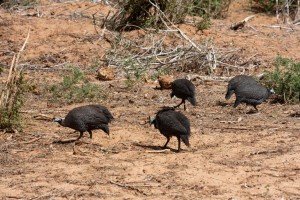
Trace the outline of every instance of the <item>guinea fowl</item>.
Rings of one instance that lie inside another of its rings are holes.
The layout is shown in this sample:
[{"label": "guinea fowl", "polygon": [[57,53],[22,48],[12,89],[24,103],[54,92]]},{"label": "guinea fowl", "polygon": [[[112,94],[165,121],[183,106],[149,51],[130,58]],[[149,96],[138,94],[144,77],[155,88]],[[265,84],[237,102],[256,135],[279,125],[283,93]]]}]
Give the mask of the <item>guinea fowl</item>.
[{"label": "guinea fowl", "polygon": [[171,95],[170,93],[171,98],[175,96],[182,99],[181,103],[174,107],[175,108],[179,107],[183,102],[184,105],[184,110],[186,110],[185,100],[187,100],[194,106],[196,106],[196,98],[195,87],[192,82],[186,79],[177,79],[172,82],[172,90]]},{"label": "guinea fowl", "polygon": [[79,140],[82,137],[84,132],[87,131],[90,135],[91,140],[92,138],[92,130],[99,129],[103,130],[103,131],[109,135],[109,129],[108,124],[113,118],[112,114],[110,113],[106,107],[99,105],[85,105],[87,106],[83,106],[72,109],[66,116],[65,119],[58,118],[54,118],[53,121],[56,122],[65,127],[68,127],[80,132],[80,133],[79,137],[75,140]]},{"label": "guinea fowl", "polygon": [[258,113],[258,110],[256,106],[260,104],[266,100],[269,96],[270,94],[274,94],[275,93],[274,90],[270,90],[263,86],[258,84],[243,84],[245,85],[240,85],[240,86],[236,88],[235,93],[236,95],[236,99],[234,104],[234,108],[235,108],[241,103],[245,103],[248,105],[252,105]]},{"label": "guinea fowl", "polygon": [[238,86],[246,84],[257,84],[256,80],[253,77],[245,75],[238,75],[234,77],[228,82],[227,90],[227,94],[226,92],[225,98],[226,100],[230,99],[230,98],[237,88]]},{"label": "guinea fowl", "polygon": [[174,108],[172,108],[166,107],[157,112],[156,117],[152,119],[151,120],[149,116],[149,121],[150,125],[154,124],[155,128],[159,129],[160,133],[166,137],[167,141],[163,147],[164,148],[166,148],[169,142],[171,137],[173,136],[177,137],[178,143],[178,152],[180,151],[181,147],[181,139],[185,144],[185,145],[189,147],[190,125],[189,119],[183,114],[174,110]]}]

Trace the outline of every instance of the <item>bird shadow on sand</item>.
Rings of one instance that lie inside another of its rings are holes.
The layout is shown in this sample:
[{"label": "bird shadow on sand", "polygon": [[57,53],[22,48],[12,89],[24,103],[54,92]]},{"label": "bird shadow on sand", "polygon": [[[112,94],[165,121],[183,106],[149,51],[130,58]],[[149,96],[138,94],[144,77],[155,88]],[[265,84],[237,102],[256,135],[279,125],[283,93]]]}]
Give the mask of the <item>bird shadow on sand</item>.
[{"label": "bird shadow on sand", "polygon": [[178,152],[177,149],[172,149],[168,147],[166,148],[161,147],[163,146],[149,145],[145,145],[137,143],[134,143],[133,145],[144,148],[145,149],[151,150],[158,151],[158,152],[164,150],[168,150],[172,152]]},{"label": "bird shadow on sand", "polygon": [[55,144],[66,144],[73,143],[77,141],[76,139],[71,139],[67,140],[56,140],[51,143]]},{"label": "bird shadow on sand", "polygon": [[289,117],[293,117],[298,118],[300,117],[300,113],[296,112],[296,113],[289,114]]},{"label": "bird shadow on sand", "polygon": [[152,89],[157,90],[162,90],[164,89],[159,86],[156,86],[156,87]]},{"label": "bird shadow on sand", "polygon": [[216,102],[216,105],[219,106],[224,107],[233,105],[231,104],[233,103],[228,103],[223,101],[220,101],[220,100]]},{"label": "bird shadow on sand", "polygon": [[252,109],[248,111],[247,110],[246,114],[259,114],[259,112],[255,110]]}]

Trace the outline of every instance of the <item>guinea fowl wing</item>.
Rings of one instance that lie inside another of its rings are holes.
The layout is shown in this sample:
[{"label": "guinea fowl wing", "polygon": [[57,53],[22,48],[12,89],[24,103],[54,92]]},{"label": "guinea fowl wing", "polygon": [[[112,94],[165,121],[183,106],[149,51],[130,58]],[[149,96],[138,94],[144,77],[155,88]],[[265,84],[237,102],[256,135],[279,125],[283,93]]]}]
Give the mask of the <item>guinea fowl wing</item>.
[{"label": "guinea fowl wing", "polygon": [[177,85],[177,83],[174,84],[172,89],[175,95],[180,98],[193,97],[194,93],[194,89],[195,90],[191,85],[184,84],[180,84],[180,81]]},{"label": "guinea fowl wing", "polygon": [[85,124],[84,125],[84,120],[82,119],[82,115],[79,114],[82,113],[77,111],[78,109],[74,108],[76,109],[71,110],[66,116],[64,120],[63,119],[64,126],[71,128],[78,131],[86,131]]},{"label": "guinea fowl wing", "polygon": [[228,82],[227,91],[226,96],[225,94],[225,99],[230,99],[230,98],[237,88],[244,85],[255,84],[257,84],[256,80],[253,77],[245,75],[238,75],[233,78]]},{"label": "guinea fowl wing", "polygon": [[166,135],[173,136],[185,135],[189,133],[189,129],[188,131],[187,128],[181,124],[179,120],[174,116],[168,115],[170,113],[166,113],[163,115],[164,114],[159,115],[156,117],[158,128],[162,134]]},{"label": "guinea fowl wing", "polygon": [[182,114],[183,113],[177,113],[176,111],[175,116],[178,121],[186,130],[185,134],[186,133],[188,136],[190,133],[190,123],[187,117]]},{"label": "guinea fowl wing", "polygon": [[107,118],[110,122],[111,119],[113,119],[113,117],[111,113],[110,113],[106,107],[99,105],[90,105],[91,108],[96,112],[100,114],[102,114],[107,117]]},{"label": "guinea fowl wing", "polygon": [[268,96],[268,90],[263,86],[255,84],[251,85],[246,85],[239,87],[238,87],[236,92],[237,96],[242,97],[247,99],[251,99],[259,101],[260,100],[265,100]]}]

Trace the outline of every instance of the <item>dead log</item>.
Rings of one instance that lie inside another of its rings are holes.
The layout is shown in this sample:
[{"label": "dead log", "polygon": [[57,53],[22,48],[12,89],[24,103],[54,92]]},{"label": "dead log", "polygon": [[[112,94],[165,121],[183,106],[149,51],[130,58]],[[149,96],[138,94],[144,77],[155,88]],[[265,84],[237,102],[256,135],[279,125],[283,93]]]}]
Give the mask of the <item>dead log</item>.
[{"label": "dead log", "polygon": [[230,29],[234,30],[238,30],[239,28],[243,28],[249,20],[250,20],[256,16],[254,15],[252,15],[245,18],[245,19],[237,23],[231,25]]}]

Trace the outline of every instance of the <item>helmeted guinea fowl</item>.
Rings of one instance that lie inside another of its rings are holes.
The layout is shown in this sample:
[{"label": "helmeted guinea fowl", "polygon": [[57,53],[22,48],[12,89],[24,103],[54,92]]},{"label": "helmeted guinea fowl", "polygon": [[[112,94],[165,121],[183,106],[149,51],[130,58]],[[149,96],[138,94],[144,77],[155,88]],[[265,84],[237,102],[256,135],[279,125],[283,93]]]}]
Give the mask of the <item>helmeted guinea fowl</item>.
[{"label": "helmeted guinea fowl", "polygon": [[235,109],[240,103],[245,103],[248,105],[252,105],[258,113],[258,110],[256,106],[260,104],[266,100],[269,96],[270,94],[274,94],[275,93],[274,90],[270,90],[263,86],[258,84],[245,84],[237,87],[235,91],[236,97],[236,99],[234,105]]},{"label": "helmeted guinea fowl", "polygon": [[99,105],[87,105],[85,106],[81,106],[73,109],[66,115],[65,119],[58,118],[54,118],[53,121],[56,122],[65,127],[68,127],[80,132],[80,133],[79,137],[75,140],[79,140],[82,137],[84,132],[88,131],[90,135],[91,140],[92,138],[92,130],[99,129],[103,130],[103,131],[109,135],[109,129],[108,124],[113,118],[112,114],[110,113],[106,107]]},{"label": "helmeted guinea fowl", "polygon": [[230,98],[237,88],[238,86],[246,84],[257,84],[256,80],[251,76],[245,75],[238,75],[234,77],[228,82],[227,91],[225,97],[226,100],[230,99]]},{"label": "helmeted guinea fowl", "polygon": [[178,143],[178,152],[180,151],[181,147],[181,139],[185,144],[185,145],[189,147],[190,125],[189,119],[183,114],[174,110],[174,108],[172,108],[166,107],[168,108],[164,108],[157,112],[156,117],[152,119],[151,120],[149,116],[149,121],[150,125],[154,124],[155,128],[159,129],[160,133],[164,135],[167,139],[167,141],[163,147],[164,148],[166,148],[168,143],[169,143],[171,137],[173,136],[177,137]]},{"label": "helmeted guinea fowl", "polygon": [[195,88],[194,84],[190,81],[186,79],[177,79],[172,82],[172,90],[171,95],[170,93],[171,98],[175,96],[182,99],[181,103],[174,107],[175,108],[179,107],[183,102],[184,105],[184,110],[186,110],[185,100],[187,100],[194,106],[196,106],[196,95]]}]

